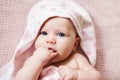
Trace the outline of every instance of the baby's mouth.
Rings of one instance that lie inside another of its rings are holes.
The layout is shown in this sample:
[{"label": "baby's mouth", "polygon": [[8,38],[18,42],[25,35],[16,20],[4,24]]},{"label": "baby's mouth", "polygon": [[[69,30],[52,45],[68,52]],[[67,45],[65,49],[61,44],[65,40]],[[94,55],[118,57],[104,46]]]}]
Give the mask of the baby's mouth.
[{"label": "baby's mouth", "polygon": [[55,49],[48,47],[48,50],[50,50],[55,53],[56,52],[57,52]]}]

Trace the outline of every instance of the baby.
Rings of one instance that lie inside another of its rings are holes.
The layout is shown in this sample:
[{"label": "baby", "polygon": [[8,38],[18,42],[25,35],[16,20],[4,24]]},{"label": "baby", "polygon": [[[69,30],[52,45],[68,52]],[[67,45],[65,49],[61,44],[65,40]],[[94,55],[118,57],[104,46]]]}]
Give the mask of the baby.
[{"label": "baby", "polygon": [[23,36],[21,40],[16,49],[15,54],[10,62],[5,66],[1,69],[0,74],[3,74],[0,78],[2,80],[54,80],[100,80],[100,74],[93,66],[95,65],[96,57],[96,48],[95,43],[96,45],[95,38],[94,27],[91,19],[87,12],[73,1],[71,0],[42,0],[36,4],[31,10],[28,16],[27,21],[27,27]]},{"label": "baby", "polygon": [[[21,70],[17,73],[16,80],[37,80],[39,76],[39,79],[41,80],[42,79],[46,80],[43,73],[40,76],[40,72],[41,74],[43,68],[48,66],[53,65],[57,67],[58,67],[58,71],[60,75],[61,78],[56,78],[54,77],[49,79],[66,80],[98,80],[100,79],[99,74],[89,63],[85,57],[80,53],[76,52],[76,49],[80,41],[79,37],[78,37],[75,29],[74,26],[70,20],[66,18],[56,17],[52,18],[51,18],[48,20],[46,22],[43,26],[39,33],[37,38],[35,42],[35,50],[33,54],[30,58],[28,58]],[[48,70],[46,71],[47,75],[55,74],[51,72],[47,73],[48,71]]]}]

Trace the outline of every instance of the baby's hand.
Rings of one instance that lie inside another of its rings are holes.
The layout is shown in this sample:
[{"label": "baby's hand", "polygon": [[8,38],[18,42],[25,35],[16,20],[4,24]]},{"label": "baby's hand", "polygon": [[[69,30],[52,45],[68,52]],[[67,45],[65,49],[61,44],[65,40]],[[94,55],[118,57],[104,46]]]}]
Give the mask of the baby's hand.
[{"label": "baby's hand", "polygon": [[36,49],[32,56],[28,58],[25,62],[23,67],[18,71],[16,75],[15,80],[36,80],[39,76],[39,75],[42,70],[43,66],[45,66],[48,62],[48,61],[57,55],[58,54],[52,51],[47,49],[47,48],[42,47],[37,49]]},{"label": "baby's hand", "polygon": [[77,78],[77,71],[76,70],[66,66],[60,66],[58,70],[60,75],[61,76],[63,80],[76,80]]},{"label": "baby's hand", "polygon": [[36,59],[37,57],[39,61],[43,63],[44,63],[45,66],[46,62],[47,64],[49,60],[50,60],[57,55],[57,53],[52,51],[53,50],[48,50],[50,49],[43,47],[41,47],[37,49],[33,54],[33,55]]}]

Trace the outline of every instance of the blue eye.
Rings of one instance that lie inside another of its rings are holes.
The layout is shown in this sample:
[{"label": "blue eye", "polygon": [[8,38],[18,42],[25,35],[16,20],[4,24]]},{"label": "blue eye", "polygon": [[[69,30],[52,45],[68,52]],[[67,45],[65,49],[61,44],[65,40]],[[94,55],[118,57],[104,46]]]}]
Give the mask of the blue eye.
[{"label": "blue eye", "polygon": [[43,31],[39,33],[41,34],[39,35],[47,35],[47,32]]},{"label": "blue eye", "polygon": [[57,36],[62,37],[66,36],[65,35],[64,33],[58,33]]}]

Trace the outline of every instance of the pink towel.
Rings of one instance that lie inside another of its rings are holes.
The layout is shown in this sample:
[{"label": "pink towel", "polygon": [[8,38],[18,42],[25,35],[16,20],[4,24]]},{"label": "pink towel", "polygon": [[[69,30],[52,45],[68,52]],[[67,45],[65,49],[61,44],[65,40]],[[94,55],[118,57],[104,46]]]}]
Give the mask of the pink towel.
[{"label": "pink towel", "polygon": [[40,76],[39,80],[62,80],[62,79],[59,74],[58,69],[58,68],[54,66],[50,66],[48,67],[43,69],[40,75]]},{"label": "pink towel", "polygon": [[11,61],[0,69],[0,80],[12,80],[14,77],[16,73],[23,65],[26,59],[33,54],[34,48],[34,42],[43,23],[48,19],[55,16],[64,17],[69,18],[73,23],[80,38],[81,38],[81,42],[79,46],[81,47],[87,56],[91,64],[94,66],[96,61],[96,41],[95,37],[94,26],[92,21],[90,17],[86,11],[76,3],[74,1],[70,0],[42,0],[35,5],[34,5],[29,14],[27,20],[27,27],[23,36],[17,47],[13,57]]}]

